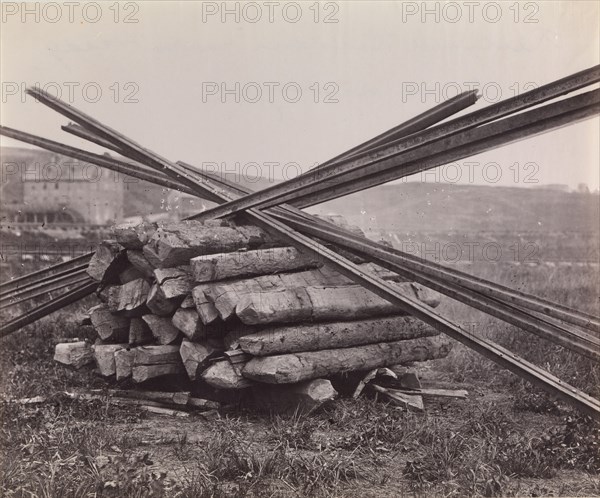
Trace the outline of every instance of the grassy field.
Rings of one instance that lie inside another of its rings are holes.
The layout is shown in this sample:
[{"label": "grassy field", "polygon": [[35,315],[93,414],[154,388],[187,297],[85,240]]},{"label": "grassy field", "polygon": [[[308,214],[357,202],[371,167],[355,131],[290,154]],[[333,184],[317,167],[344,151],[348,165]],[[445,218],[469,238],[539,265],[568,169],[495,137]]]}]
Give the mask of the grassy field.
[{"label": "grassy field", "polygon": [[[246,496],[475,496],[600,496],[600,425],[572,411],[535,388],[457,344],[448,358],[424,364],[418,371],[425,385],[469,390],[469,399],[427,403],[427,414],[417,416],[375,399],[340,399],[316,414],[286,417],[248,412],[241,406],[214,420],[169,418],[148,415],[133,408],[117,408],[106,403],[70,400],[59,393],[69,389],[106,386],[106,382],[89,371],[70,371],[52,362],[53,346],[66,337],[92,338],[90,329],[78,328],[70,321],[78,308],[50,317],[4,340],[0,353],[2,398],[50,396],[45,404],[28,406],[2,401],[0,492],[2,496],[36,497],[133,496],[171,497]],[[600,368],[539,339],[446,299],[440,309],[454,320],[505,345],[592,395],[600,395]],[[571,268],[480,263],[467,268],[475,274],[588,311],[598,312],[597,270],[584,267]]]}]

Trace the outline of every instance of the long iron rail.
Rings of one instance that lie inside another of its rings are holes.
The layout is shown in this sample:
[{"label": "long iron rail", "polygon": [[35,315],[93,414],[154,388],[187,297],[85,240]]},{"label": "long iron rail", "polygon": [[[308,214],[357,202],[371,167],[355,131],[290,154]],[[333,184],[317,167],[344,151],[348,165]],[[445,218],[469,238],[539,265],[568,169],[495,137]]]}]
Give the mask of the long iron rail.
[{"label": "long iron rail", "polygon": [[96,282],[92,281],[88,283],[84,283],[54,299],[39,306],[16,318],[5,323],[0,326],[0,338],[8,335],[15,331],[73,303],[95,292],[97,286]]}]

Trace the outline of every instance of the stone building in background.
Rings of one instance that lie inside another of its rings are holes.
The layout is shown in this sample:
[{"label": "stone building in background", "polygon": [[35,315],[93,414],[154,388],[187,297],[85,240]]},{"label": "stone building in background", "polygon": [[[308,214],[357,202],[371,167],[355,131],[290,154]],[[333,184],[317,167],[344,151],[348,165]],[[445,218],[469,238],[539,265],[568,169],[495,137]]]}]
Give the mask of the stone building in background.
[{"label": "stone building in background", "polygon": [[2,147],[2,168],[0,208],[2,224],[13,223],[37,223],[42,224],[69,223],[93,225],[106,225],[123,218],[124,193],[124,178],[115,173],[62,156],[38,150],[8,147]]}]

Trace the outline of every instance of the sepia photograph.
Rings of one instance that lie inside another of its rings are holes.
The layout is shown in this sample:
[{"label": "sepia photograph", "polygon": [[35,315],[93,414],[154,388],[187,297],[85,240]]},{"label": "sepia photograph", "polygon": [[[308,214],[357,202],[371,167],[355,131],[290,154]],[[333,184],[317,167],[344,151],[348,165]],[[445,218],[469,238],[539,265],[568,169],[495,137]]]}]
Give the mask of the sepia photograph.
[{"label": "sepia photograph", "polygon": [[514,497],[600,497],[600,2],[596,0],[344,0],[0,1],[0,496],[13,498]]}]

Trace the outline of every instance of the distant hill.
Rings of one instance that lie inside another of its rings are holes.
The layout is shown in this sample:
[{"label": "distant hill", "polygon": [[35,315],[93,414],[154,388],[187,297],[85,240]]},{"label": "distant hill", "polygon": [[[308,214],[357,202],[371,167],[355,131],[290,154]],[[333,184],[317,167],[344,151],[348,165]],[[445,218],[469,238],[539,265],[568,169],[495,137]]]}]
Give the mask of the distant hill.
[{"label": "distant hill", "polygon": [[366,229],[388,229],[401,232],[443,232],[447,231],[474,232],[484,231],[599,232],[598,220],[600,216],[600,196],[596,194],[587,194],[540,188],[518,188],[409,182],[378,187],[314,207],[312,211],[324,214],[335,213],[345,216],[349,221]]}]

